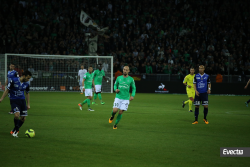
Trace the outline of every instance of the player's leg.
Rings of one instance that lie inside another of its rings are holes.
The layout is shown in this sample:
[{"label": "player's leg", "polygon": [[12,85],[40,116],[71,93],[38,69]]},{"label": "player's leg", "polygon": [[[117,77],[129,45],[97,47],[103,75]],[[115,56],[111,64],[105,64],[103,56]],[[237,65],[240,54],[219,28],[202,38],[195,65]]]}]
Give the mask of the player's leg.
[{"label": "player's leg", "polygon": [[[9,113],[10,114],[14,114],[13,109],[12,111],[12,107]],[[10,106],[11,104],[11,99],[10,101]],[[8,95],[9,97],[9,94]]]},{"label": "player's leg", "polygon": [[95,101],[97,98],[97,94],[99,93],[95,92],[94,91],[94,96],[93,100],[92,105],[94,104],[97,105]]},{"label": "player's leg", "polygon": [[202,100],[202,104],[204,107],[204,117],[203,121],[207,124],[209,124],[208,120],[207,122],[208,107],[208,94],[206,93],[204,93],[201,100]]},{"label": "player's leg", "polygon": [[250,98],[246,103],[245,101],[245,106],[246,104],[247,108],[250,101]]},{"label": "player's leg", "polygon": [[26,119],[26,115],[27,117],[28,115],[27,109],[26,102],[27,101],[23,100],[20,102],[22,103],[20,113],[20,118],[18,124],[19,129],[23,124]]},{"label": "player's leg", "polygon": [[117,108],[113,108],[111,115],[111,117],[109,119],[109,123],[112,123],[115,116],[119,109]]},{"label": "player's leg", "polygon": [[81,93],[79,94],[83,94],[83,93],[82,80],[80,78],[79,84]]},{"label": "player's leg", "polygon": [[117,125],[120,121],[122,117],[122,115],[124,111],[125,110],[119,110],[119,112],[114,125],[113,128],[113,129],[117,129]]},{"label": "player's leg", "polygon": [[189,94],[189,112],[194,112],[192,110],[192,106],[194,101],[195,93],[195,91],[191,91]]},{"label": "player's leg", "polygon": [[104,105],[106,103],[102,101],[101,91],[102,89],[102,85],[98,85],[98,90],[99,94],[98,92],[98,97],[100,100],[102,105]]},{"label": "player's leg", "polygon": [[87,98],[88,111],[94,111],[94,110],[90,108],[90,106],[92,98],[92,88],[91,91],[90,96],[87,97]]},{"label": "player's leg", "polygon": [[85,89],[85,96],[88,98],[86,99],[81,103],[78,104],[78,105],[80,109],[81,110],[82,110],[82,106],[87,103],[88,105],[88,110],[91,111],[89,110],[90,108],[92,112],[93,111],[90,107],[90,102],[92,98],[92,89]]},{"label": "player's leg", "polygon": [[192,109],[192,107],[194,99],[195,98],[191,97],[189,99],[189,112],[193,112]]},{"label": "player's leg", "polygon": [[112,109],[111,117],[109,119],[109,123],[112,123],[113,120],[120,107],[120,99],[116,98],[115,99],[113,105],[113,111]]},{"label": "player's leg", "polygon": [[26,119],[26,116],[21,116],[19,122],[19,130],[25,121]]},{"label": "player's leg", "polygon": [[120,110],[116,119],[116,121],[113,127],[113,129],[117,129],[117,126],[120,121],[122,117],[123,112],[126,111],[127,111],[129,103],[129,100],[121,100],[120,103],[120,109],[119,107]]},{"label": "player's leg", "polygon": [[14,129],[9,133],[11,133],[13,137],[19,137],[17,136],[19,132],[19,123],[20,119],[19,121],[20,113],[20,111],[18,110],[19,111],[15,111],[14,114],[14,126],[15,124]]},{"label": "player's leg", "polygon": [[[98,94],[95,96],[98,96],[99,100],[100,100],[102,105],[103,105],[106,103],[102,101],[101,90],[102,85],[95,85],[96,90],[96,94]],[[97,98],[97,97],[96,97],[96,98]]]},{"label": "player's leg", "polygon": [[98,93],[99,93],[98,89],[98,85],[95,85],[95,89],[96,91],[94,93],[94,98],[92,104],[93,106],[93,104],[97,105],[95,101],[97,98]]},{"label": "player's leg", "polygon": [[209,124],[209,122],[207,120],[208,109],[208,105],[204,105],[204,117],[203,121],[207,124]]},{"label": "player's leg", "polygon": [[198,124],[198,119],[199,111],[200,101],[200,97],[201,93],[199,96],[195,95],[194,103],[195,107],[195,113],[194,111],[195,121],[191,124]]},{"label": "player's leg", "polygon": [[[189,103],[189,100],[184,101],[182,103],[182,107],[184,108],[187,103]],[[189,92],[190,91],[186,90],[188,96],[189,93]]]},{"label": "player's leg", "polygon": [[98,93],[98,97],[100,100],[102,105],[104,105],[106,103],[102,101],[102,99],[101,92]]},{"label": "player's leg", "polygon": [[[17,100],[13,102],[13,106],[12,108],[14,111],[14,122],[15,126],[13,130],[10,132],[14,137],[18,137],[19,129],[23,124],[25,120],[25,118],[27,115],[27,110],[26,101],[24,100]],[[19,119],[20,117],[21,115],[21,119]]]},{"label": "player's leg", "polygon": [[[10,134],[13,135],[13,133],[16,137],[18,133],[18,131],[16,131],[16,127],[17,127],[20,115],[20,107],[21,109],[20,104],[21,103],[17,101],[19,100],[10,100],[11,106],[11,108],[14,112],[14,126],[13,130],[11,130]],[[16,134],[14,134],[15,132]]]}]

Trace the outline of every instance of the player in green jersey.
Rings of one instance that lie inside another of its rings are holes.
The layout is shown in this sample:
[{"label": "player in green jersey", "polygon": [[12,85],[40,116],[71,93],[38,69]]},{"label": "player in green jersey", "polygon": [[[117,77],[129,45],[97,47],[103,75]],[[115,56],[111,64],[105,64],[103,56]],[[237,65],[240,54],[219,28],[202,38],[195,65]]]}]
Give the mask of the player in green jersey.
[{"label": "player in green jersey", "polygon": [[104,70],[102,70],[102,64],[99,64],[98,66],[98,70],[95,70],[93,74],[94,79],[95,87],[96,90],[94,94],[94,98],[92,104],[96,104],[97,105],[95,101],[97,97],[97,94],[99,99],[100,100],[102,105],[103,105],[106,103],[102,101],[101,91],[102,85],[102,79],[104,78],[107,83],[109,81],[106,79]]},{"label": "player in green jersey", "polygon": [[[123,71],[123,75],[118,77],[117,77],[116,81],[114,85],[114,89],[116,93],[116,96],[114,101],[112,114],[110,118],[109,119],[109,123],[113,123],[112,122],[116,113],[119,111],[116,121],[113,127],[113,129],[117,129],[117,125],[121,119],[124,111],[127,111],[129,103],[133,100],[136,92],[136,88],[135,83],[133,78],[128,75],[128,74],[130,71],[128,66],[124,66]],[[130,92],[130,87],[132,87],[132,95],[130,96],[129,90]]]},{"label": "player in green jersey", "polygon": [[81,111],[82,109],[82,105],[86,103],[88,104],[88,111],[95,111],[91,109],[90,106],[90,102],[92,98],[92,84],[94,88],[94,92],[95,90],[95,86],[93,78],[93,68],[91,66],[88,68],[88,72],[83,76],[82,84],[83,88],[82,86],[84,93],[85,91],[85,96],[88,98],[86,99],[81,103],[78,104],[78,105],[80,109]]}]

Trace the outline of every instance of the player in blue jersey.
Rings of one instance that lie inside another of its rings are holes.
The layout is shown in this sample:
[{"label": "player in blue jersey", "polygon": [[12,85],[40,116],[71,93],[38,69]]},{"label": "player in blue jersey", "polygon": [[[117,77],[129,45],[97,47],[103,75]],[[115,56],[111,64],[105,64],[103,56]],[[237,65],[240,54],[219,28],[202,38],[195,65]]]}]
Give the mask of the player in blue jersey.
[{"label": "player in blue jersey", "polygon": [[[7,74],[7,79],[5,83],[5,88],[11,80],[12,79],[18,77],[19,77],[19,76],[18,72],[13,69],[15,69],[15,65],[12,63],[11,62],[9,67],[10,69]],[[10,114],[14,114],[14,113],[12,110],[8,113]]]},{"label": "player in blue jersey", "polygon": [[[12,109],[14,112],[14,122],[15,126],[13,130],[10,132],[12,136],[17,137],[18,137],[19,129],[21,127],[25,120],[25,117],[29,115],[28,114],[27,110],[30,109],[29,87],[29,83],[28,82],[32,75],[31,72],[27,71],[25,71],[20,78],[16,78],[18,77],[11,79],[11,80],[8,85],[0,100],[0,104],[2,101],[7,95],[9,93],[10,100]],[[24,90],[26,93],[26,101],[25,99]],[[26,106],[26,102],[27,100],[27,104]]]},{"label": "player in blue jersey", "polygon": [[203,121],[207,124],[209,124],[206,117],[207,117],[208,109],[208,94],[212,93],[211,92],[211,83],[210,78],[208,74],[204,73],[205,67],[202,65],[200,65],[199,68],[199,73],[195,75],[193,85],[194,83],[195,95],[194,103],[195,107],[195,121],[191,124],[198,124],[199,107],[201,102],[204,107],[204,117]]}]

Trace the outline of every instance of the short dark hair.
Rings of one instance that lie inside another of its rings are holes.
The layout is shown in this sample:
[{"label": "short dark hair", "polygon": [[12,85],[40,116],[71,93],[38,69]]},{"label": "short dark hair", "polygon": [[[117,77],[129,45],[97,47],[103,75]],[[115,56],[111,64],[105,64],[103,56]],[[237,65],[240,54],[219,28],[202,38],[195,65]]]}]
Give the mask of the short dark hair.
[{"label": "short dark hair", "polygon": [[23,72],[22,75],[26,76],[30,75],[28,76],[32,76],[32,73],[29,71],[27,70]]},{"label": "short dark hair", "polygon": [[11,61],[10,65],[14,65],[14,66],[16,65],[12,62]]},{"label": "short dark hair", "polygon": [[194,67],[189,68],[192,69],[194,69]]}]

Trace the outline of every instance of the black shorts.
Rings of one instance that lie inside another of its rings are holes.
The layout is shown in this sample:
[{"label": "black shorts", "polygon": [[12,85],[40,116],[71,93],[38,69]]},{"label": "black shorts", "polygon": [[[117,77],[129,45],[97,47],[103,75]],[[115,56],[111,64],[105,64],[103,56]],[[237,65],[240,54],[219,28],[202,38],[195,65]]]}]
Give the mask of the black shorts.
[{"label": "black shorts", "polygon": [[28,116],[27,108],[25,99],[14,99],[16,100],[11,99],[10,102],[11,102],[11,106],[12,110],[14,113],[19,112],[20,114],[20,116]]},{"label": "black shorts", "polygon": [[208,94],[206,93],[200,93],[198,97],[195,93],[194,105],[200,105],[202,101],[202,105],[208,105]]}]

